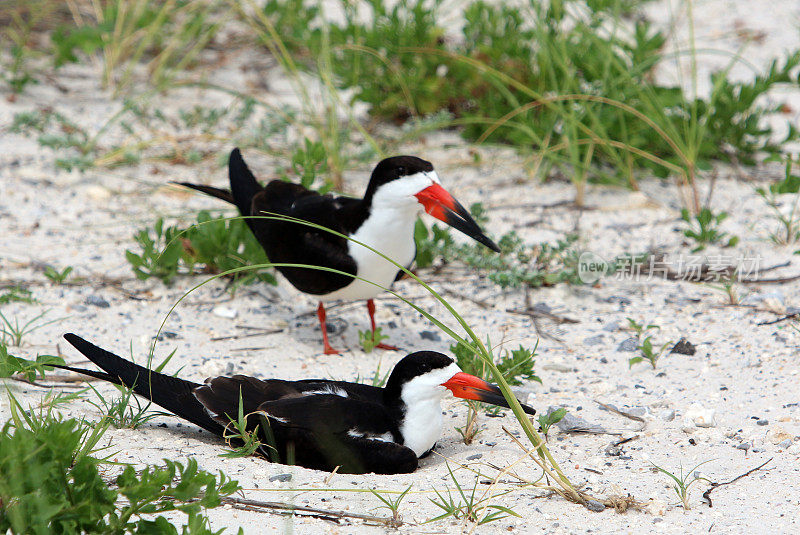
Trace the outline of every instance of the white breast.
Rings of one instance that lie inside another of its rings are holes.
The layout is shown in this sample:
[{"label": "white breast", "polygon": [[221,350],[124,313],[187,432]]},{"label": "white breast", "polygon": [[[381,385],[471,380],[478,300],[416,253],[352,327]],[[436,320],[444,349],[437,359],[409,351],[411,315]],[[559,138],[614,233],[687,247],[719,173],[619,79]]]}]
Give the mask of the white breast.
[{"label": "white breast", "polygon": [[413,450],[418,458],[432,448],[441,435],[443,427],[441,400],[447,393],[447,389],[440,385],[462,370],[453,362],[450,366],[418,376],[406,383],[402,388],[401,397],[406,409],[403,419],[399,427],[404,441],[404,445]]},{"label": "white breast", "polygon": [[419,457],[431,449],[440,437],[443,429],[443,422],[440,398],[432,399],[407,405],[407,411],[400,429],[404,441],[404,445],[410,448]]},{"label": "white breast", "polygon": [[[377,250],[403,266],[410,266],[415,256],[414,227],[419,209],[417,205],[397,207],[374,207],[372,212],[352,238]],[[359,277],[375,283],[380,286],[356,279],[347,286],[329,294],[319,297],[323,300],[343,299],[347,300],[370,299],[382,292],[384,288],[391,287],[399,268],[371,250],[353,241],[348,241],[348,252],[357,264]]]}]

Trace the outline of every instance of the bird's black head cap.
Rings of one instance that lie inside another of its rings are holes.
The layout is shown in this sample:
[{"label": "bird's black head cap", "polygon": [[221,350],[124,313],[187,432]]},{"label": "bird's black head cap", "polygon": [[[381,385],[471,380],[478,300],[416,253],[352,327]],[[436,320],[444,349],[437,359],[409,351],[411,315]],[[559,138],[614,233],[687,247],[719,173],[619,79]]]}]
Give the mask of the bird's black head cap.
[{"label": "bird's black head cap", "polygon": [[371,199],[377,189],[382,185],[397,179],[423,172],[430,172],[434,170],[433,165],[429,162],[414,156],[403,155],[405,156],[396,156],[387,158],[378,163],[372,173],[369,184],[364,197],[365,201]]},{"label": "bird's black head cap", "polygon": [[441,353],[430,351],[420,351],[409,354],[399,361],[392,371],[387,381],[384,391],[384,399],[389,400],[400,399],[403,385],[415,378],[432,371],[445,368],[454,363],[453,359]]}]

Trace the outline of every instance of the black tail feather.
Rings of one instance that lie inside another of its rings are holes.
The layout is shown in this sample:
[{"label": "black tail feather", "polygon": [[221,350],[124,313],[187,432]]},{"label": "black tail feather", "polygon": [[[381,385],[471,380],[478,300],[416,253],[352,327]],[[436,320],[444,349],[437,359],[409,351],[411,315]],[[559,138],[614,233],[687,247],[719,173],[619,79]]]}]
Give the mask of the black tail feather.
[{"label": "black tail feather", "polygon": [[184,182],[173,182],[173,184],[180,185],[188,188],[193,189],[235,205],[236,203],[230,191],[220,188],[209,186]]},{"label": "black tail feather", "polygon": [[229,159],[229,178],[232,196],[236,205],[239,209],[241,214],[246,216],[251,215],[251,209],[253,198],[257,193],[263,190],[262,186],[258,182],[244,161],[238,148],[232,150]]},{"label": "black tail feather", "polygon": [[68,333],[63,337],[97,366],[105,371],[105,373],[64,366],[59,367],[128,387],[132,387],[135,393],[149,400],[174,414],[216,434],[222,435],[223,427],[209,416],[204,407],[194,395],[194,391],[200,384],[159,373],[131,362],[102,349],[74,334]]}]

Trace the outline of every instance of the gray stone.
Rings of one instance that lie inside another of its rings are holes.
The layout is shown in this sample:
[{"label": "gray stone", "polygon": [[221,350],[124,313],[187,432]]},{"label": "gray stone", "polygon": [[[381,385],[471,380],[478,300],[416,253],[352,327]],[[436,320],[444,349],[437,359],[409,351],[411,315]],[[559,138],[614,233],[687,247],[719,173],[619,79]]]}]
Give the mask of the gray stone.
[{"label": "gray stone", "polygon": [[604,326],[602,330],[609,332],[613,332],[619,330],[620,326],[618,321],[612,321]]},{"label": "gray stone", "polygon": [[604,335],[600,334],[598,334],[598,335],[586,338],[583,340],[583,344],[588,346],[592,346],[599,345],[603,343]]},{"label": "gray stone", "polygon": [[[556,425],[562,433],[605,433],[605,430],[601,425],[590,423],[583,418],[567,413]],[[551,406],[552,411],[556,409]]]},{"label": "gray stone", "polygon": [[621,411],[630,415],[635,416],[642,418],[646,416],[648,412],[646,407],[629,407],[631,408],[626,408]]},{"label": "gray stone", "polygon": [[633,352],[637,350],[640,344],[638,338],[632,337],[622,341],[617,348],[617,352]]},{"label": "gray stone", "polygon": [[696,351],[695,345],[690,342],[685,338],[682,337],[672,348],[670,351],[671,354],[694,355]]},{"label": "gray stone", "polygon": [[743,442],[735,446],[736,449],[744,450],[746,452],[750,449],[751,445],[749,442]]},{"label": "gray stone", "polygon": [[441,339],[439,333],[435,331],[422,331],[420,332],[420,336],[423,340],[434,341],[441,341]]},{"label": "gray stone", "polygon": [[273,482],[288,482],[292,480],[292,474],[276,474],[278,475],[270,476],[268,481]]},{"label": "gray stone", "polygon": [[482,458],[482,454],[478,453],[479,454],[474,454],[467,457],[466,460],[470,461],[475,460]]},{"label": "gray stone", "polygon": [[544,314],[550,314],[552,311],[552,309],[547,303],[543,302],[539,302],[535,304],[534,303],[533,310],[534,312],[538,312]]},{"label": "gray stone", "polygon": [[110,306],[109,302],[99,296],[94,295],[90,295],[86,297],[84,302],[88,305],[92,305],[101,308],[109,308]]},{"label": "gray stone", "polygon": [[792,440],[790,439],[786,439],[784,440],[778,444],[779,447],[783,449],[787,449],[792,444]]},{"label": "gray stone", "polygon": [[663,420],[664,421],[673,421],[676,415],[676,411],[673,409],[665,409],[659,412],[659,418]]},{"label": "gray stone", "polygon": [[601,512],[605,510],[605,506],[600,502],[596,500],[587,500],[584,505],[590,510],[594,512]]},{"label": "gray stone", "polygon": [[157,337],[158,342],[159,341],[163,341],[169,339],[175,339],[179,337],[177,333],[169,331],[162,331]]},{"label": "gray stone", "polygon": [[769,423],[770,422],[766,419],[760,419],[755,423],[759,426],[767,426]]}]

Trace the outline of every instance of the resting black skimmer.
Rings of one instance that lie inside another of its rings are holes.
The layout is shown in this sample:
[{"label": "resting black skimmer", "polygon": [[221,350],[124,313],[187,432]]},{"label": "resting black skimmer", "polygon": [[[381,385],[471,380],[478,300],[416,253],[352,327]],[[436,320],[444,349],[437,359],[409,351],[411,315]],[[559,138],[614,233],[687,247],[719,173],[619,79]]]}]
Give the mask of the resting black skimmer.
[{"label": "resting black skimmer", "polygon": [[[248,168],[238,148],[231,152],[229,160],[230,191],[213,187],[188,183],[178,183],[236,205],[243,216],[279,214],[321,225],[372,247],[406,268],[410,267],[416,255],[414,228],[417,217],[422,210],[499,253],[499,247],[484,234],[465,208],[442,187],[431,163],[413,156],[400,156],[384,159],[375,167],[363,199],[320,194],[293,183],[275,179],[262,187]],[[347,239],[307,225],[256,217],[247,217],[246,222],[272,262],[313,265],[330,268],[365,279],[321,270],[286,267],[277,268],[296,289],[319,298],[317,313],[322,329],[325,354],[337,354],[329,342],[325,323],[326,317],[323,301],[366,299],[372,332],[375,327],[373,298],[402,275],[397,266],[365,247]],[[383,349],[397,349],[381,344]]]},{"label": "resting black skimmer", "polygon": [[[338,466],[341,473],[409,473],[417,469],[418,459],[431,451],[442,432],[443,422],[440,402],[449,389],[456,397],[509,407],[498,387],[461,371],[451,358],[436,352],[422,351],[409,354],[396,365],[383,388],[348,382],[318,379],[291,381],[275,379],[264,380],[242,375],[211,378],[200,384],[155,372],[114,355],[73,334],[67,334],[63,337],[104,372],[57,366],[72,371],[133,388],[135,392],[176,415],[222,437],[231,435],[234,430],[230,422],[238,417],[240,398],[249,430],[258,430],[262,444],[272,444],[275,450],[262,445],[261,452],[266,458],[285,463],[293,458],[294,464],[308,468],[331,471]],[[535,414],[534,408],[522,405],[526,413]],[[265,428],[271,432],[271,439],[265,432]]]}]

